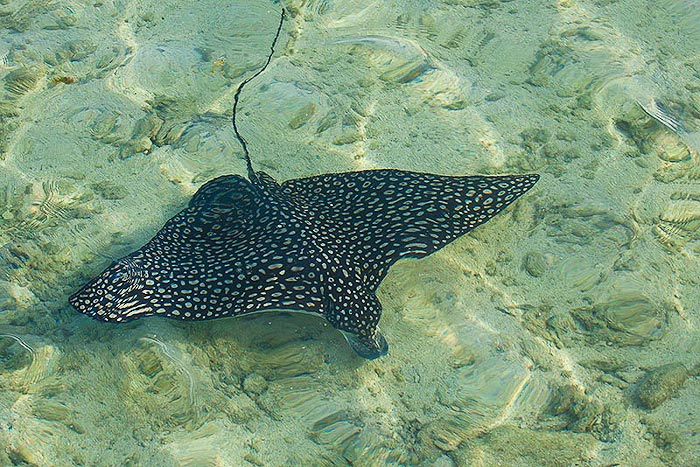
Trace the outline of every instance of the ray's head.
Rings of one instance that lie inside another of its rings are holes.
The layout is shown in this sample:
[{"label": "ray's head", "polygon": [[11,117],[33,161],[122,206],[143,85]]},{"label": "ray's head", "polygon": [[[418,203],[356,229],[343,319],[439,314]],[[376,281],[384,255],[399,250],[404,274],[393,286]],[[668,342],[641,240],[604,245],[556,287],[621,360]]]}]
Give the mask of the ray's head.
[{"label": "ray's head", "polygon": [[100,321],[126,322],[136,318],[150,314],[153,308],[149,302],[149,294],[148,284],[154,283],[149,280],[140,260],[126,257],[114,262],[97,277],[88,283],[80,290],[69,297],[69,303],[78,311]]}]

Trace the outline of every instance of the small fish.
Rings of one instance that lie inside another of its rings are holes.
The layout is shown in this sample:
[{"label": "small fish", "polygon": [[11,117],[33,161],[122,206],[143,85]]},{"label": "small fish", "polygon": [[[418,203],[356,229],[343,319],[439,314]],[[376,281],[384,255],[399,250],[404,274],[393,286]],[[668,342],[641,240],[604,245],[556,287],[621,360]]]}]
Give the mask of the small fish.
[{"label": "small fish", "polygon": [[[187,207],[175,216],[142,248],[113,263],[99,276],[69,298],[70,304],[82,313],[102,321],[123,322],[151,315],[186,320],[205,320],[276,310],[305,312],[322,316],[345,336],[352,348],[361,356],[370,360],[386,354],[389,346],[377,327],[383,310],[375,293],[392,264],[403,258],[421,258],[427,256],[492,218],[535,185],[539,175],[449,176],[386,169],[329,174],[290,180],[280,184],[267,173],[253,170],[245,142],[235,126],[235,110],[242,87],[265,68],[239,85],[234,102],[233,128],[243,147],[248,167],[248,179],[238,175],[224,175],[202,185]],[[267,64],[274,52],[279,28]]]}]

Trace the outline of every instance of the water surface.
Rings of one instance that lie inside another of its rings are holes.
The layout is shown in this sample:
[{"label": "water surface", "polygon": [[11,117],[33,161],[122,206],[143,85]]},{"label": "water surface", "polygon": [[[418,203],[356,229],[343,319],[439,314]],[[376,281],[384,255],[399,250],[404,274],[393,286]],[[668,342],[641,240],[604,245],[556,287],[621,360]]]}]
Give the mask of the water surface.
[{"label": "water surface", "polygon": [[279,4],[263,1],[146,1],[52,2],[6,1],[0,7],[0,399],[0,465],[146,465],[150,466],[415,465],[453,466],[692,465],[699,463],[700,191],[700,5],[696,0],[469,1],[284,1],[290,15],[273,62],[244,92],[239,123],[258,168],[281,180],[331,172],[387,167],[454,175],[540,172],[538,187],[506,212],[431,257],[397,263],[378,292],[385,309],[380,328],[392,345],[388,356],[368,363],[355,356],[339,333],[312,316],[273,314],[192,324],[152,318],[123,325],[100,324],[70,309],[65,298],[112,261],[144,244],[207,179],[246,170],[229,122],[234,88],[263,64],[279,17]]}]

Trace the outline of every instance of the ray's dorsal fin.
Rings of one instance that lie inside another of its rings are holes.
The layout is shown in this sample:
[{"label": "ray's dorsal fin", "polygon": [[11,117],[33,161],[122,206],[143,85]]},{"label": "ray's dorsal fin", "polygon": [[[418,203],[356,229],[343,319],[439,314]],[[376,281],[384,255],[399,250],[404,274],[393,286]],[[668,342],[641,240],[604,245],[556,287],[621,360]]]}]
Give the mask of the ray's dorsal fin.
[{"label": "ray's dorsal fin", "polygon": [[234,97],[232,120],[233,129],[236,137],[243,149],[246,162],[248,178],[252,183],[257,185],[259,181],[256,173],[253,168],[252,163],[245,139],[241,135],[238,129],[236,120],[237,108],[242,90],[244,86],[261,74],[268,67],[275,52],[275,48],[280,35],[284,20],[286,16],[286,10],[282,8],[280,19],[276,33],[270,48],[270,52],[263,67],[254,74],[241,82],[236,91]]},{"label": "ray's dorsal fin", "polygon": [[240,175],[224,175],[211,180],[203,185],[197,192],[190,201],[187,208],[168,222],[164,227],[165,235],[172,235],[178,232],[180,237],[199,238],[203,240],[215,233],[226,237],[230,240],[232,236],[241,236],[246,230],[246,224],[253,222],[265,211],[265,204],[258,189],[250,182]]}]

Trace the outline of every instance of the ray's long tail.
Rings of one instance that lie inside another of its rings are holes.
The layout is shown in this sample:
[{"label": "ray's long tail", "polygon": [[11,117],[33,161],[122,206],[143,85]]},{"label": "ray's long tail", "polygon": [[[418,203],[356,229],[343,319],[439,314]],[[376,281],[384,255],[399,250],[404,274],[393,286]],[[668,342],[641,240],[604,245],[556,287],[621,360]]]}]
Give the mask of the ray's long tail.
[{"label": "ray's long tail", "polygon": [[279,23],[272,44],[270,48],[270,52],[263,67],[254,74],[241,82],[238,87],[234,96],[232,123],[233,129],[236,137],[240,143],[243,149],[246,161],[248,176],[249,179],[252,183],[257,185],[259,182],[256,174],[253,168],[252,163],[245,139],[241,135],[238,129],[236,121],[237,108],[243,87],[262,73],[268,67],[275,52],[275,48],[280,35],[284,20],[286,16],[286,13],[283,7],[281,14]]}]

